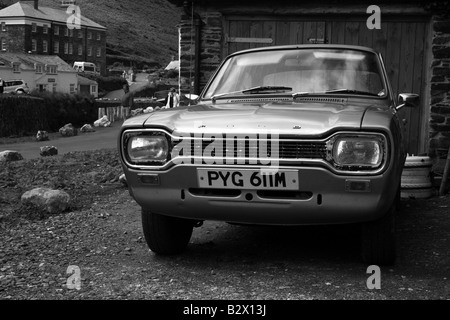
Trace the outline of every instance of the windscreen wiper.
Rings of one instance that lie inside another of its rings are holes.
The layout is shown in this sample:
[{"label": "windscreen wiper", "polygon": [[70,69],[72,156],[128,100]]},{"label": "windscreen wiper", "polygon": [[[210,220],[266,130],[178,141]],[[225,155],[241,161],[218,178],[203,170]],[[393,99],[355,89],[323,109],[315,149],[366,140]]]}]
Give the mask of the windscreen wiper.
[{"label": "windscreen wiper", "polygon": [[242,93],[246,94],[247,93],[252,93],[250,94],[259,93],[270,93],[281,92],[292,91],[292,87],[280,86],[258,86],[252,88],[236,91],[218,94],[211,97],[212,101],[215,102],[217,98],[230,95]]},{"label": "windscreen wiper", "polygon": [[378,97],[379,95],[374,93],[350,89],[334,89],[332,90],[323,91],[317,92],[298,92],[293,94],[293,98],[295,98],[301,96],[313,95],[328,94],[342,94],[346,93],[353,94],[361,95],[376,96]]}]

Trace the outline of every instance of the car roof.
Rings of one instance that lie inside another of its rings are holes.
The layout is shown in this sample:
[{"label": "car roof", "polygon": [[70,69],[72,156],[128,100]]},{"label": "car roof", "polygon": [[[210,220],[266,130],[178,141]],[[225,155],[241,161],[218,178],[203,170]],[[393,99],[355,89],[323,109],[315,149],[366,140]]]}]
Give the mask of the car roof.
[{"label": "car roof", "polygon": [[363,51],[378,54],[378,52],[371,48],[362,46],[347,45],[327,44],[296,44],[298,45],[293,45],[271,46],[261,47],[249,49],[238,51],[229,55],[229,57],[242,54],[254,52],[267,51],[285,50],[302,49],[343,49],[350,50]]}]

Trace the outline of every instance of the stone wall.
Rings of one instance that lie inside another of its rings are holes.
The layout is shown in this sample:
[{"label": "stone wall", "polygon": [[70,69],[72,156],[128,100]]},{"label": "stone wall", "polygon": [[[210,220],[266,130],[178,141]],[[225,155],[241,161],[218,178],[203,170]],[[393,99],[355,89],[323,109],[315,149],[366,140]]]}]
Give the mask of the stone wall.
[{"label": "stone wall", "polygon": [[197,56],[195,50],[195,24],[189,16],[183,16],[179,26],[180,30],[180,50],[181,88],[183,92],[189,92],[196,93],[192,90],[195,86],[195,59],[200,58],[201,68],[199,76],[199,83],[200,91],[203,89],[209,79],[213,74],[222,60],[222,41],[223,37],[222,14],[218,12],[199,12],[201,23],[200,31],[201,35],[201,52]]},{"label": "stone wall", "polygon": [[446,157],[448,148],[450,147],[450,18],[446,17],[434,16],[432,22],[432,63],[431,67],[430,116],[429,131],[430,141],[430,156],[437,159],[442,157]]}]

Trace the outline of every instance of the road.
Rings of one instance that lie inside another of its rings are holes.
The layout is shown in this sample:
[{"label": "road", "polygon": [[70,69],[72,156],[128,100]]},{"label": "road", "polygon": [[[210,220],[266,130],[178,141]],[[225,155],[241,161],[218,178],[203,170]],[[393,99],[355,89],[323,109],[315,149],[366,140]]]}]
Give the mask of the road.
[{"label": "road", "polygon": [[22,155],[24,159],[40,158],[40,147],[45,146],[55,146],[58,150],[58,154],[63,154],[69,152],[94,150],[106,148],[117,148],[117,140],[121,125],[122,125],[122,121],[118,121],[113,123],[111,127],[107,127],[95,128],[97,132],[87,133],[80,133],[76,136],[72,137],[67,137],[57,136],[50,141],[34,142],[23,142],[11,144],[6,144],[0,145],[0,151],[9,150],[17,151]]},{"label": "road", "polygon": [[[138,73],[136,76],[136,81],[130,83],[130,91],[132,92],[144,86],[148,83],[147,80],[148,74],[146,73]],[[120,99],[123,95],[123,90],[121,89],[119,90],[112,91],[106,94],[103,98],[113,99],[117,98]]]}]

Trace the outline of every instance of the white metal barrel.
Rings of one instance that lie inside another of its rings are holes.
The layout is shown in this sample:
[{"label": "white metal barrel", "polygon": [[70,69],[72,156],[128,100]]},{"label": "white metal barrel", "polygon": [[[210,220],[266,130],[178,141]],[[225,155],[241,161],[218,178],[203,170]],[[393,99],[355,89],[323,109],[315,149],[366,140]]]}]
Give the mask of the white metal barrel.
[{"label": "white metal barrel", "polygon": [[408,156],[405,162],[402,174],[401,181],[401,198],[419,198],[424,199],[429,198],[433,195],[433,191],[431,179],[431,172],[432,162],[429,156]]}]

